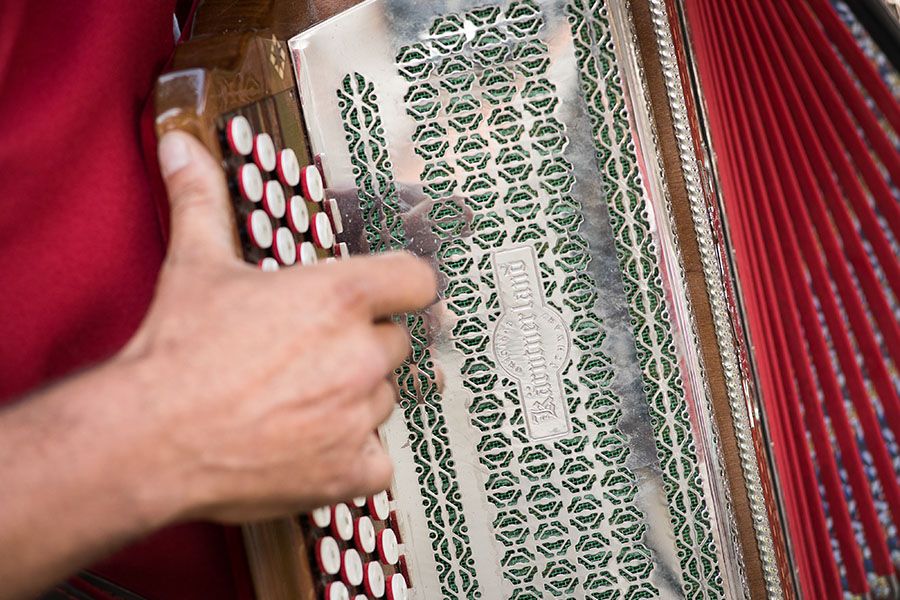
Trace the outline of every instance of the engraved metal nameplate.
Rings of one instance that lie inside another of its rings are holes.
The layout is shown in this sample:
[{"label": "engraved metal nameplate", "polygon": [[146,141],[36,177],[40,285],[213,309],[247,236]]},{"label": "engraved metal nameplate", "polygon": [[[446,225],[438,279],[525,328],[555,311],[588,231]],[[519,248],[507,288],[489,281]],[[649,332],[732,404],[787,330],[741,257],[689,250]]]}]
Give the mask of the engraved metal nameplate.
[{"label": "engraved metal nameplate", "polygon": [[493,338],[494,349],[500,366],[518,382],[528,433],[531,438],[537,440],[569,433],[568,416],[559,375],[568,355],[570,342],[568,330],[559,314],[546,306],[538,276],[536,258],[531,247],[521,247],[498,252],[493,258],[500,301],[504,311],[497,324]]}]

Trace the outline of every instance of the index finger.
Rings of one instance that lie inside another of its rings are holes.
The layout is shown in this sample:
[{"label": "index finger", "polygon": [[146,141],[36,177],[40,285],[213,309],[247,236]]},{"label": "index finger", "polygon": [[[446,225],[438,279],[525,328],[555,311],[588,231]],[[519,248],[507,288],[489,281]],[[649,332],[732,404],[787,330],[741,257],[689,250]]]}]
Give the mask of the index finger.
[{"label": "index finger", "polygon": [[342,275],[350,285],[357,286],[362,292],[365,301],[375,318],[387,317],[395,314],[418,311],[426,307],[437,299],[437,284],[435,272],[427,262],[407,252],[392,252],[373,256],[355,257],[332,266],[344,271]]}]

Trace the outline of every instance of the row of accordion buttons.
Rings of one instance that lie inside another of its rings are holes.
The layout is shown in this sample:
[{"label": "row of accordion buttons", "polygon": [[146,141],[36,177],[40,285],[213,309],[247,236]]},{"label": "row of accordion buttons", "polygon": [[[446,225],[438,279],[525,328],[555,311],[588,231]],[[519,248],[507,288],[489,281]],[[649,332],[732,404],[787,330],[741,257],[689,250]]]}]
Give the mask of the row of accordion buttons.
[{"label": "row of accordion buttons", "polygon": [[[337,201],[327,197],[325,183],[316,165],[301,166],[296,153],[290,148],[277,150],[272,137],[266,133],[255,133],[247,117],[237,115],[228,120],[223,132],[223,147],[229,154],[226,161],[231,165],[232,185],[239,216],[245,214],[242,225],[247,239],[255,251],[272,253],[257,261],[263,271],[275,271],[284,266],[315,264],[323,251],[332,253],[325,260],[343,259],[349,256],[347,245],[335,238],[344,231]],[[393,527],[388,492],[316,509],[301,521],[312,556],[312,566],[320,572],[315,578],[323,600],[407,600],[409,587],[398,537]]]},{"label": "row of accordion buttons", "polygon": [[[325,186],[320,172],[314,164],[301,167],[295,152],[289,148],[277,151],[271,136],[266,133],[254,134],[252,127],[246,117],[238,115],[229,120],[225,130],[226,145],[232,156],[244,161],[234,169],[234,186],[241,201],[248,203],[244,225],[246,235],[253,246],[262,251],[271,250],[272,256],[261,259],[259,263],[264,270],[271,271],[298,263],[305,265],[315,264],[319,257],[318,250],[332,251],[335,257],[344,258],[349,254],[346,244],[336,242],[336,236],[344,231],[337,201],[325,196]],[[307,235],[312,239],[298,242],[297,237]]]},{"label": "row of accordion buttons", "polygon": [[[391,518],[387,491],[368,498],[356,498],[352,504],[340,503],[336,505],[315,510],[308,517],[314,528],[311,533],[316,565],[323,574],[340,578],[326,584],[324,597],[328,600],[349,599],[352,588],[364,593],[355,596],[355,600],[386,598],[390,600],[406,600],[408,593],[408,585],[402,569],[399,541],[395,532],[388,524]],[[385,567],[392,571],[386,575]]]}]

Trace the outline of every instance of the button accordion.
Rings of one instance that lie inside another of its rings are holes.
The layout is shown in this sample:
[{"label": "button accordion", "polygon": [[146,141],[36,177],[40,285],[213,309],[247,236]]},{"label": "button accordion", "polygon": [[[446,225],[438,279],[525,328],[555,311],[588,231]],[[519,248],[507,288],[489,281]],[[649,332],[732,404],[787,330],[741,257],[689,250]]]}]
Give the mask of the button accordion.
[{"label": "button accordion", "polygon": [[378,433],[396,465],[392,489],[285,519],[245,526],[245,546],[260,599],[686,599],[897,597],[900,562],[900,376],[900,173],[896,3],[774,0],[734,3],[709,0],[367,0],[360,3],[205,0],[156,91],[157,132],[180,128],[196,134],[220,160],[230,183],[239,252],[266,271],[403,248],[429,259],[440,275],[441,299],[425,312],[397,317],[411,331],[411,356],[395,373],[400,406]]}]

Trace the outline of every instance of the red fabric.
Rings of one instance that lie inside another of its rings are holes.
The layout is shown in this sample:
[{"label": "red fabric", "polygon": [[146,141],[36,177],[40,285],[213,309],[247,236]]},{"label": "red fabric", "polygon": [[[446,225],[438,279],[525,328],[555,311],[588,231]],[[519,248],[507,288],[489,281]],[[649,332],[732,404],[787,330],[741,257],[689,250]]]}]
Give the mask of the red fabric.
[{"label": "red fabric", "polygon": [[[44,384],[110,356],[128,340],[146,312],[165,249],[157,212],[161,198],[157,171],[146,168],[140,133],[151,125],[144,110],[156,77],[172,53],[172,15],[176,0],[154,0],[145,2],[4,0],[0,9],[0,194],[4,209],[0,216],[0,401],[8,402]],[[185,525],[158,533],[96,567],[97,573],[148,598],[235,598],[248,595],[246,573],[232,574],[233,557],[224,528],[208,525]]]}]

